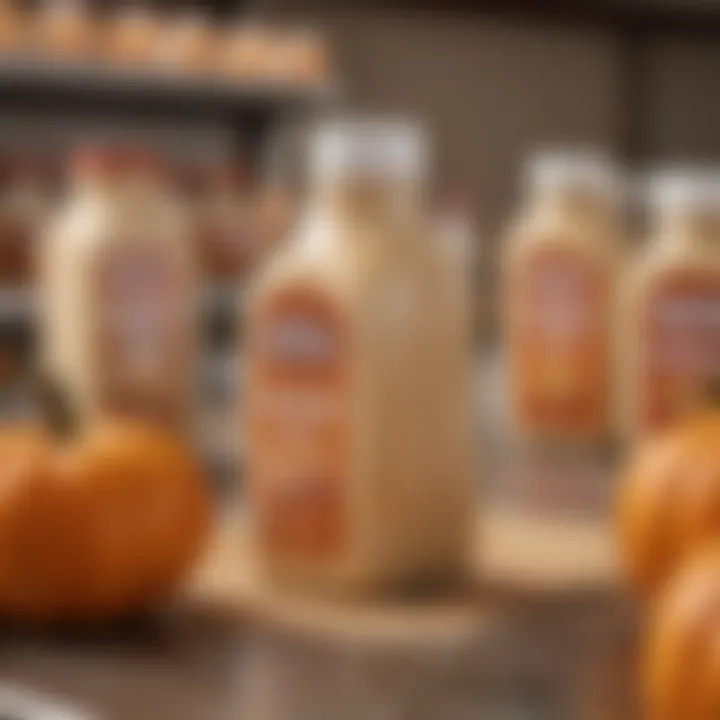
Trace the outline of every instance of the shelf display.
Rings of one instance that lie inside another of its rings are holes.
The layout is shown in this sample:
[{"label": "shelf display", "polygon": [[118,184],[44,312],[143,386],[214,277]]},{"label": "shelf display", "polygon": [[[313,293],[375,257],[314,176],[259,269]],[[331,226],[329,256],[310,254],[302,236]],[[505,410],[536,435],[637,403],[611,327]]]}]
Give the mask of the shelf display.
[{"label": "shelf display", "polygon": [[250,23],[248,24],[239,24],[227,32],[222,42],[220,65],[221,72],[229,77],[245,81],[259,79],[268,80],[270,55],[273,50],[273,37],[269,29],[263,25]]},{"label": "shelf display", "polygon": [[67,0],[59,3],[47,3],[34,12],[20,10],[18,5],[8,2],[0,3],[0,52],[13,62],[34,64],[44,61],[85,65],[94,67],[134,69],[145,74],[152,72],[190,78],[199,74],[211,77],[217,82],[298,86],[325,86],[331,81],[328,52],[319,32],[240,20],[228,28],[216,25],[200,12],[188,12],[175,15],[134,6],[119,9],[113,13],[103,14],[92,11],[82,2]]},{"label": "shelf display", "polygon": [[114,16],[107,21],[105,33],[105,55],[110,62],[132,65],[147,65],[151,64],[156,55],[161,32],[161,24],[158,16],[150,11],[141,7],[132,7],[119,10]]},{"label": "shelf display", "polygon": [[214,72],[216,66],[217,42],[216,32],[205,17],[197,14],[189,14],[164,21],[161,25],[158,37],[158,46],[155,63],[162,68],[189,74]]},{"label": "shelf display", "polygon": [[13,53],[22,49],[27,39],[28,30],[27,26],[28,16],[20,7],[18,3],[11,0],[3,0],[0,4],[0,52],[9,52]]},{"label": "shelf display", "polygon": [[[720,171],[701,201],[664,194],[643,250],[629,254],[625,171],[663,151],[709,157],[712,118],[691,102],[712,76],[706,35],[675,40],[667,19],[644,28],[645,10],[573,8],[448,5],[333,9],[211,0],[0,0],[0,421],[0,713],[43,714],[7,704],[12,683],[78,707],[78,716],[187,720],[392,717],[626,720],[641,684],[637,661],[650,598],[700,545],[720,539],[720,407],[666,436],[618,473],[618,461],[635,439],[623,436],[623,405],[659,393],[664,418],[720,393],[720,334],[720,270]],[[649,691],[684,720],[720,718],[720,563],[713,555],[672,600],[648,652]],[[530,190],[507,233],[497,233],[521,153],[544,141],[569,145],[532,163]],[[423,114],[417,121],[350,117],[310,126],[345,108]],[[683,685],[699,692],[687,702],[697,717],[683,716]],[[627,344],[616,332],[626,320],[635,330]],[[72,178],[57,179],[70,158]],[[685,371],[703,363],[702,380]],[[693,652],[701,675],[690,679]]]},{"label": "shelf display", "polygon": [[62,0],[58,2],[48,2],[33,17],[28,45],[36,54],[58,60],[75,60],[79,59],[90,60],[95,57],[99,49],[100,27],[96,19],[82,2],[71,0]]},{"label": "shelf display", "polygon": [[329,76],[328,59],[325,46],[319,33],[309,30],[297,29],[289,29],[278,32],[277,47],[270,53],[271,77],[280,82],[297,83],[301,85],[313,85],[321,83]]}]

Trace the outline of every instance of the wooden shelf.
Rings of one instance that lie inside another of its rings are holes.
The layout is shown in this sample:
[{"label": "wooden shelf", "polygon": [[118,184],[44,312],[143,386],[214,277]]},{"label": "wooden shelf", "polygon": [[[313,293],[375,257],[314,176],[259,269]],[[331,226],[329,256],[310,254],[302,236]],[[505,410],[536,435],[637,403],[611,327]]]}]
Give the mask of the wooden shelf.
[{"label": "wooden shelf", "polygon": [[244,82],[208,75],[192,76],[158,69],[94,66],[86,62],[56,62],[16,57],[0,58],[0,93],[4,106],[28,103],[34,108],[51,108],[54,114],[74,110],[79,105],[92,105],[94,111],[113,114],[127,110],[138,110],[145,114],[156,111],[181,112],[196,116],[200,115],[235,114],[244,110],[275,111],[290,111],[315,107],[331,100],[335,93],[335,87],[331,85],[304,86],[267,82]]}]

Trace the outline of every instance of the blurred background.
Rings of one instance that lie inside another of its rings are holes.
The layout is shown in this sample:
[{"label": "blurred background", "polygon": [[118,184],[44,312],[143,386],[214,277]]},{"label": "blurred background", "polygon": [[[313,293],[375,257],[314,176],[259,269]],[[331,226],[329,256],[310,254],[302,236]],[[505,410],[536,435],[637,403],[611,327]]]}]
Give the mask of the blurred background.
[{"label": "blurred background", "polygon": [[[218,0],[203,2],[8,2],[0,2],[0,414],[6,419],[35,415],[32,381],[36,335],[33,254],[49,216],[67,194],[66,159],[80,146],[94,142],[137,142],[164,157],[164,172],[196,218],[203,271],[203,356],[197,440],[220,494],[238,491],[242,449],[232,419],[242,396],[235,365],[242,329],[236,299],[257,266],[293,226],[304,201],[303,140],[311,122],[327,114],[376,112],[420,119],[432,144],[431,196],[435,211],[458,221],[472,248],[473,299],[480,358],[498,343],[501,234],[517,203],[525,161],[540,148],[583,148],[609,154],[631,172],[666,162],[715,162],[720,154],[720,3],[713,0],[377,0]],[[227,718],[311,720],[358,718],[516,718],[560,720],[622,717],[628,705],[623,681],[632,666],[632,612],[603,596],[569,602],[563,594],[560,603],[512,598],[495,634],[472,632],[470,640],[426,644],[424,653],[406,648],[348,650],[341,644],[248,629],[233,616],[190,610],[81,636],[39,637],[9,630],[0,647],[0,716],[21,720],[53,718]],[[525,470],[519,489],[509,479],[503,489],[528,495],[532,504],[571,505],[583,515],[600,515],[607,506],[611,457],[603,453],[588,460],[557,460]]]}]

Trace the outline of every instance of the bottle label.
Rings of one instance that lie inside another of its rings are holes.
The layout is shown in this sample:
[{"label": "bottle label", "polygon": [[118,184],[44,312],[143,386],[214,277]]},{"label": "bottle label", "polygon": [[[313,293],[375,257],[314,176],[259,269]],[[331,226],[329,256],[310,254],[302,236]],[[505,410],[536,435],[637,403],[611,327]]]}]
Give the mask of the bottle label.
[{"label": "bottle label", "polygon": [[309,560],[329,560],[341,551],[346,540],[347,524],[345,499],[348,446],[349,359],[347,326],[339,310],[328,298],[309,288],[291,288],[273,296],[251,322],[248,341],[248,369],[246,407],[247,465],[261,541],[270,552],[289,558]]},{"label": "bottle label", "polygon": [[607,426],[607,400],[609,389],[609,283],[602,267],[592,260],[566,248],[554,248],[540,251],[526,261],[514,279],[510,308],[510,338],[512,383],[516,416],[521,427],[540,432],[579,434],[601,434]]},{"label": "bottle label", "polygon": [[111,250],[100,259],[97,275],[97,305],[91,309],[95,316],[96,360],[99,405],[103,413],[136,417],[178,429],[185,427],[189,405],[192,347],[191,308],[187,305],[188,283],[182,268],[160,248],[128,246]]},{"label": "bottle label", "polygon": [[639,433],[653,432],[673,422],[700,403],[710,384],[720,379],[720,273],[694,270],[674,273],[658,284],[648,298],[641,315],[638,339],[639,347],[637,389],[638,394]]}]

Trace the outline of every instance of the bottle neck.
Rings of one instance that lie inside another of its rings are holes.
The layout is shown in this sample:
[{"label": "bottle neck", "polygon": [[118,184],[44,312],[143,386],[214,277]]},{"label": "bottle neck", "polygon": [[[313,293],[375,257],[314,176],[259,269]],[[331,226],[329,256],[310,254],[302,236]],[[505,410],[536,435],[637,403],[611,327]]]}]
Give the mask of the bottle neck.
[{"label": "bottle neck", "polygon": [[531,201],[532,206],[542,209],[542,211],[558,215],[580,223],[588,223],[605,224],[612,223],[617,214],[613,201],[602,194],[579,188],[542,188],[536,190]]},{"label": "bottle neck", "polygon": [[417,216],[422,203],[422,191],[420,183],[396,180],[375,179],[346,179],[321,182],[316,186],[315,195],[318,204],[333,216],[341,220],[362,226],[375,225],[391,225],[409,220]]}]

